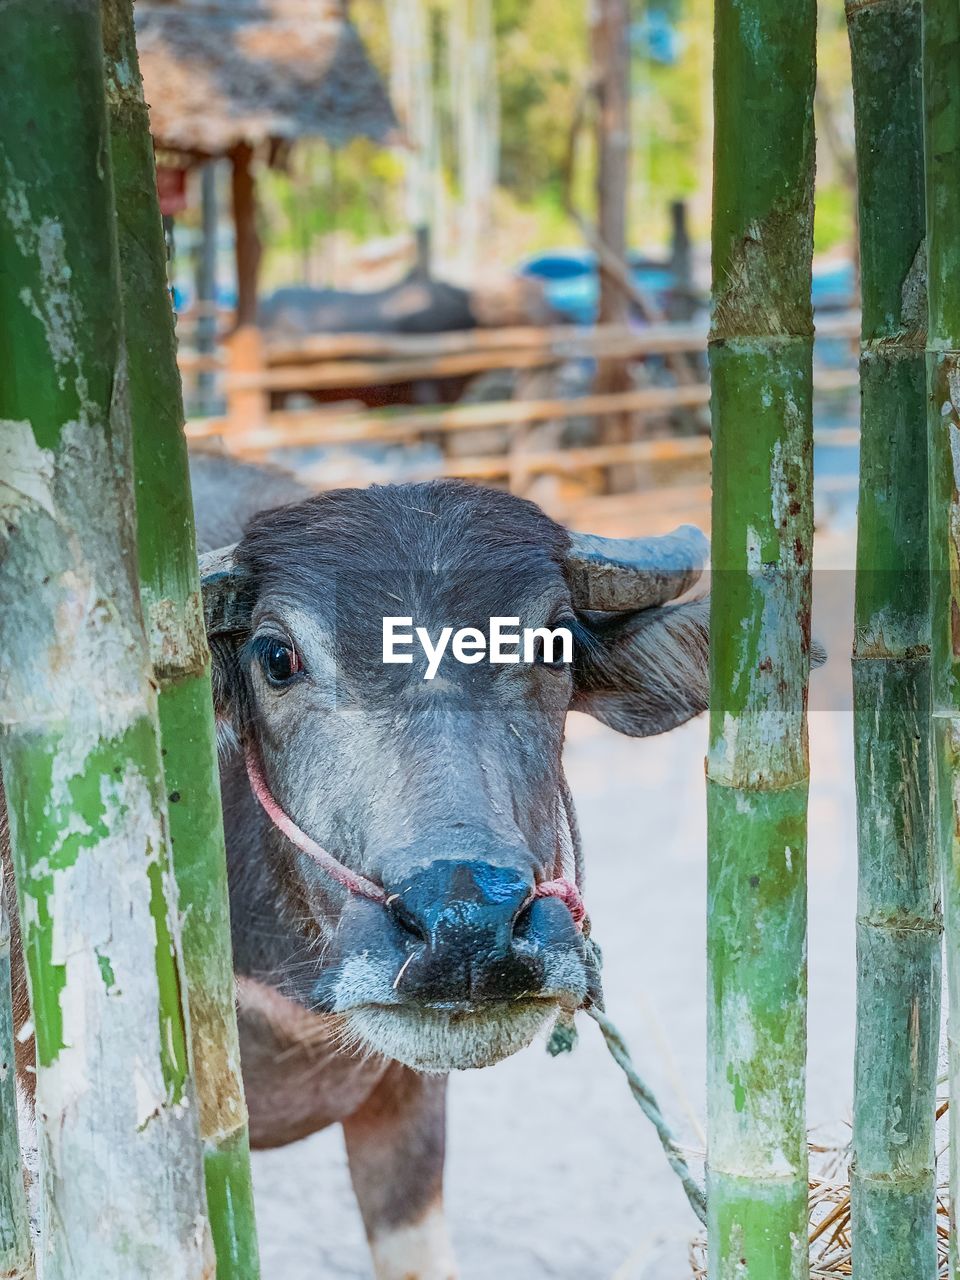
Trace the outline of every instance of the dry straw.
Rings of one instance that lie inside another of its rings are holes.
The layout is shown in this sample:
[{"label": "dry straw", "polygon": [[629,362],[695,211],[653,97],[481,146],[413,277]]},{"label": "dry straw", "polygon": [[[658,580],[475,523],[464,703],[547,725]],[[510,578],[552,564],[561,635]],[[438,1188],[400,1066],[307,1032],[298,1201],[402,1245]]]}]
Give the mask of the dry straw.
[{"label": "dry straw", "polygon": [[[809,1148],[811,1174],[809,1184],[809,1251],[811,1280],[828,1280],[853,1276],[851,1233],[851,1193],[848,1170],[850,1152],[847,1144],[821,1144],[811,1140]],[[938,1165],[942,1175],[938,1185],[937,1213],[938,1280],[949,1280],[948,1250],[949,1230],[949,1192],[945,1163],[946,1150],[938,1147]],[[691,1245],[690,1258],[693,1280],[707,1280],[707,1249],[705,1237],[701,1235]],[[938,1102],[937,1116],[938,1124],[945,1117],[948,1107],[947,1099]]]}]

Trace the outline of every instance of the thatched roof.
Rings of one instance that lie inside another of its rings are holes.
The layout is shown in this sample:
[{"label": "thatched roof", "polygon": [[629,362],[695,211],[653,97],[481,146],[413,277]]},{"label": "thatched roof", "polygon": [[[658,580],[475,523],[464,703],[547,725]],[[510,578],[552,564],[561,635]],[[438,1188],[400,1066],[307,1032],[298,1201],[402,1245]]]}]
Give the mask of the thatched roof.
[{"label": "thatched roof", "polygon": [[158,145],[171,150],[206,155],[221,155],[239,143],[287,142],[306,137],[321,137],[338,146],[359,135],[383,142],[396,126],[387,94],[355,28],[346,18],[343,0],[222,0],[218,2],[142,3],[135,4],[138,49],[152,131]]}]

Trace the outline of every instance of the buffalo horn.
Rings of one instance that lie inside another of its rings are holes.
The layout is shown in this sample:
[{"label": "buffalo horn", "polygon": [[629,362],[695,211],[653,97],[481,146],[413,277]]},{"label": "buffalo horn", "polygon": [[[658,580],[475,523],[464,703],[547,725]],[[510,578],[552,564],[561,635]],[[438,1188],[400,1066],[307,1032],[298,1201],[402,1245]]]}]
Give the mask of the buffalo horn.
[{"label": "buffalo horn", "polygon": [[574,605],[579,609],[601,611],[633,611],[661,605],[680,596],[698,581],[708,560],[709,544],[704,534],[695,526],[685,525],[664,536],[626,539],[607,538],[590,534],[572,533],[566,564]]}]

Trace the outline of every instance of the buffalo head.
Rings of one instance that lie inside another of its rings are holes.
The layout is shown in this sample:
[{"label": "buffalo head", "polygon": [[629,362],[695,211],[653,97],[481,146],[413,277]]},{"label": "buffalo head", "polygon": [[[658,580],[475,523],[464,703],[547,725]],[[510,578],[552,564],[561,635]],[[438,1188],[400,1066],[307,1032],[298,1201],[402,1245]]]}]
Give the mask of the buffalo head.
[{"label": "buffalo head", "polygon": [[[329,492],[255,517],[236,546],[203,558],[204,603],[214,663],[216,708],[226,737],[251,760],[275,815],[250,803],[246,781],[237,800],[267,862],[270,883],[304,946],[283,968],[282,989],[308,1007],[342,1018],[347,1040],[425,1071],[486,1065],[524,1046],[557,1009],[579,1007],[595,984],[571,902],[562,895],[537,895],[537,886],[571,874],[576,823],[560,764],[565,718],[572,707],[634,737],[658,734],[682,723],[706,707],[707,611],[705,602],[671,603],[698,579],[707,549],[701,533],[688,527],[664,538],[617,541],[569,533],[527,500],[465,484],[437,483]],[[413,646],[409,664],[383,663],[383,618],[405,616],[435,637],[443,628],[488,630],[490,617],[516,618],[523,629],[567,627],[573,636],[573,661],[463,662],[448,648],[427,681],[425,654]],[[319,845],[370,892],[358,892],[310,853]]]}]

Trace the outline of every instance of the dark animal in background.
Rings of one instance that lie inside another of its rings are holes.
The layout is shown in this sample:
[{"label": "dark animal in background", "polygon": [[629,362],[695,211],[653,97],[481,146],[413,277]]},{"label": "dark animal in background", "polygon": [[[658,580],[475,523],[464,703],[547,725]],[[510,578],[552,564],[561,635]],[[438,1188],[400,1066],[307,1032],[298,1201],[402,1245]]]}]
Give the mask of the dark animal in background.
[{"label": "dark animal in background", "polygon": [[[421,336],[486,327],[557,324],[563,322],[547,303],[540,285],[532,280],[513,278],[471,291],[415,272],[399,283],[374,292],[319,290],[303,286],[281,288],[260,303],[257,322],[266,336],[294,339],[315,334],[359,333]],[[472,380],[471,374],[356,387],[332,388],[304,392],[313,400],[327,404],[356,399],[371,407],[405,404],[450,404],[458,400]],[[271,393],[272,408],[283,408],[288,392]]]}]

